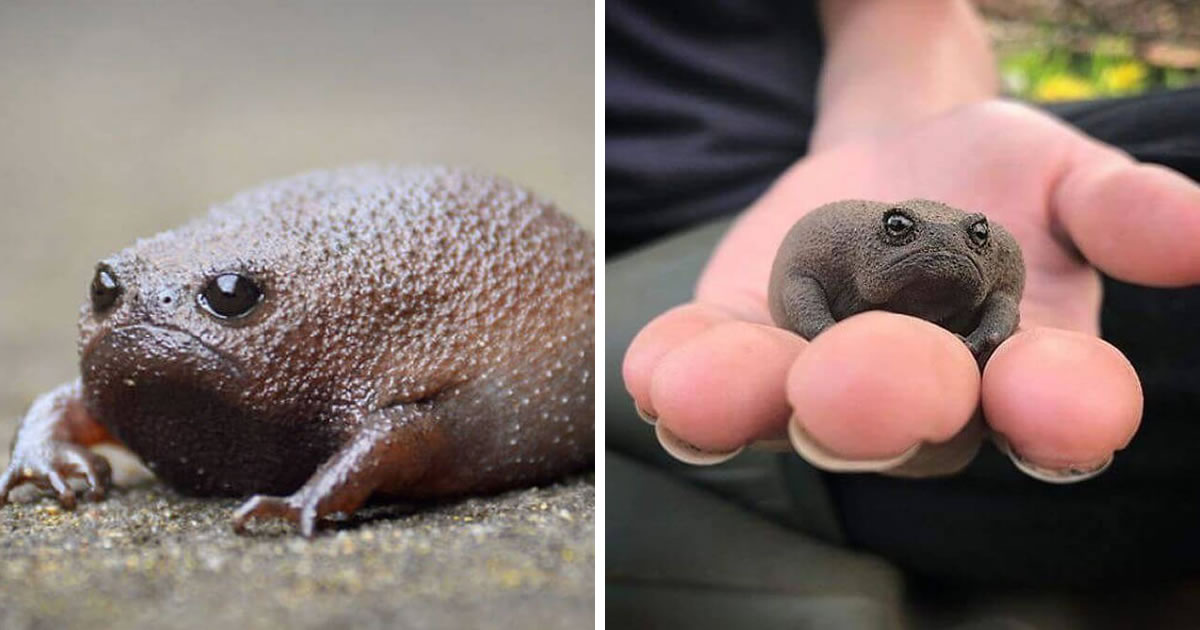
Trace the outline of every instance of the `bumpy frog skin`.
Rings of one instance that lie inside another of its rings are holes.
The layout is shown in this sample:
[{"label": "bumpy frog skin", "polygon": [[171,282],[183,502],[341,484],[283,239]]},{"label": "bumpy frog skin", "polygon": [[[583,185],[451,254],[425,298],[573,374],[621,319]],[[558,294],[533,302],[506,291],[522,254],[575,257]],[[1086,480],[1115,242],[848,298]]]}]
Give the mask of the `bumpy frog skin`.
[{"label": "bumpy frog skin", "polygon": [[254,496],[233,517],[239,531],[253,517],[291,519],[309,537],[321,516],[353,512],[370,497],[419,499],[488,492],[545,481],[591,464],[594,456],[594,268],[591,236],[544,201],[500,179],[456,170],[369,167],[312,173],[268,184],[211,210],[210,216],[138,243],[100,263],[80,319],[81,378],[36,400],[17,432],[11,465],[0,479],[0,506],[15,485],[28,480],[55,489],[63,505],[74,506],[75,495],[65,479],[83,476],[92,495],[102,495],[110,483],[108,462],[86,447],[107,441],[125,445],[169,485],[192,495]]},{"label": "bumpy frog skin", "polygon": [[1015,331],[1019,322],[1018,307],[1024,283],[1024,265],[1018,244],[1003,227],[989,223],[983,214],[965,212],[935,201],[911,200],[896,204],[854,200],[831,203],[814,210],[798,221],[786,236],[774,262],[769,285],[769,307],[775,323],[811,340],[839,320],[867,310],[884,310],[915,316],[935,323],[961,336],[982,365],[1002,341]]}]

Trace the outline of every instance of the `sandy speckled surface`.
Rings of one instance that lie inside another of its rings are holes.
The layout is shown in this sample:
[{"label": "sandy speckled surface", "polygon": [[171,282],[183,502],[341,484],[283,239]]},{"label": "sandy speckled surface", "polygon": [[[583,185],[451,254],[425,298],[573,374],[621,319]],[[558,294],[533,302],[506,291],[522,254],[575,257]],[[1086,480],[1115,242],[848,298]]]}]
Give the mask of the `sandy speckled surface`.
[{"label": "sandy speckled surface", "polygon": [[105,502],[82,504],[76,512],[65,512],[48,501],[16,504],[0,512],[0,628],[244,628],[411,627],[590,628],[593,611],[593,482],[590,476],[547,487],[431,507],[377,507],[306,542],[278,524],[255,525],[253,536],[234,536],[227,520],[237,501],[185,499],[155,484],[121,491]]}]

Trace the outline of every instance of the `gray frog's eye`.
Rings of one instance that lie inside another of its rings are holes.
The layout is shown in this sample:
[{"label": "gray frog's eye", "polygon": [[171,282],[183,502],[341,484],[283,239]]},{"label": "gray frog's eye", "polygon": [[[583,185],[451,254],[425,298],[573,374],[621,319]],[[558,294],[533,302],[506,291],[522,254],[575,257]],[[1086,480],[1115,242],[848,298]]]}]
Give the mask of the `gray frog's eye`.
[{"label": "gray frog's eye", "polygon": [[97,314],[103,314],[112,308],[123,292],[122,288],[113,270],[106,265],[100,265],[97,269],[91,284],[90,295],[93,311]]},{"label": "gray frog's eye", "polygon": [[915,222],[909,216],[898,210],[891,210],[884,214],[883,222],[884,228],[888,236],[895,238],[902,238],[907,236],[914,230]]},{"label": "gray frog's eye", "polygon": [[977,221],[968,228],[968,232],[973,243],[980,246],[986,244],[990,235],[990,228],[986,218]]},{"label": "gray frog's eye", "polygon": [[216,276],[209,281],[197,298],[202,309],[220,319],[235,319],[244,317],[252,312],[263,299],[263,292],[253,279],[236,273],[225,273]]}]

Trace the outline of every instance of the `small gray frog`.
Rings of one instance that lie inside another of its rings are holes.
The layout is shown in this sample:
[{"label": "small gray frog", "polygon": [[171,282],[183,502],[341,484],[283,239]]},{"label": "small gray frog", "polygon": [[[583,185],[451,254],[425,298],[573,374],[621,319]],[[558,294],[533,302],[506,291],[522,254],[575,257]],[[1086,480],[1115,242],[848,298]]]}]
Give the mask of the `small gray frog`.
[{"label": "small gray frog", "polygon": [[860,200],[837,201],[820,207],[805,215],[788,232],[776,256],[771,273],[768,297],[770,312],[776,324],[811,340],[839,320],[867,310],[884,310],[914,316],[936,323],[962,338],[982,367],[996,347],[1017,329],[1025,270],[1020,248],[1011,234],[979,213],[969,213],[935,201],[916,199],[894,204]]}]

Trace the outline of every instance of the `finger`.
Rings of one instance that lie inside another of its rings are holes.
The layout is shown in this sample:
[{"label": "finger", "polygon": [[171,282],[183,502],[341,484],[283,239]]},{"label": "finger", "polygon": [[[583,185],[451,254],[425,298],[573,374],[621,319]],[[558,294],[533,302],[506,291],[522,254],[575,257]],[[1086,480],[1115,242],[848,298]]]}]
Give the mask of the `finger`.
[{"label": "finger", "polygon": [[800,355],[787,377],[787,394],[795,415],[791,421],[828,453],[850,460],[887,460],[908,455],[917,444],[949,441],[963,429],[976,409],[979,392],[979,372],[974,358],[957,336],[933,324],[912,317],[882,312],[868,312],[842,321],[821,334]]},{"label": "finger", "polygon": [[59,471],[52,469],[47,472],[47,480],[58,495],[59,501],[64,508],[68,510],[73,510],[76,506],[76,497],[74,492]]},{"label": "finger", "polygon": [[1160,166],[1139,164],[1119,153],[1090,140],[1082,139],[1075,155],[1052,195],[1052,210],[1071,240],[1087,260],[1106,273],[1122,280],[1152,286],[1182,286],[1200,282],[1200,188],[1181,174]]},{"label": "finger", "polygon": [[655,367],[650,384],[649,401],[659,416],[659,425],[685,442],[706,451],[725,452],[735,450],[754,440],[783,435],[789,413],[784,391],[784,383],[788,368],[807,343],[797,335],[775,327],[745,322],[729,321],[711,326],[663,356]]},{"label": "finger", "polygon": [[1050,328],[1036,328],[1018,332],[999,347],[985,368],[981,396],[985,414],[992,429],[1002,435],[1019,458],[1044,469],[1085,472],[1106,464],[1114,453],[1127,445],[1137,430],[1142,413],[1142,392],[1136,372],[1119,351],[1099,338],[1082,333]]},{"label": "finger", "polygon": [[650,398],[650,383],[655,369],[663,356],[700,334],[717,323],[729,321],[731,317],[712,307],[696,303],[690,303],[668,311],[651,321],[636,335],[625,355],[622,371],[626,388],[634,399],[640,413],[650,422],[658,413]]}]

